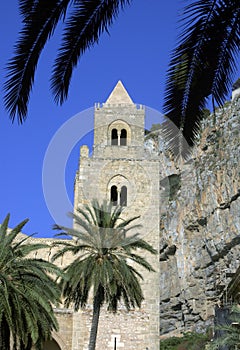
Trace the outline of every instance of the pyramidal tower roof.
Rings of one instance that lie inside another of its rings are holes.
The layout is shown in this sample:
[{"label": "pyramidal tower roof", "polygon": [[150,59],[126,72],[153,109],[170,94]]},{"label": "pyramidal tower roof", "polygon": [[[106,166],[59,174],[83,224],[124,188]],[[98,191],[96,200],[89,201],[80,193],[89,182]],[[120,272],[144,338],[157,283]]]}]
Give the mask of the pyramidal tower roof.
[{"label": "pyramidal tower roof", "polygon": [[130,105],[134,104],[128,93],[125,88],[121,81],[119,80],[111,93],[108,98],[105,104],[117,105],[120,104],[132,104]]}]

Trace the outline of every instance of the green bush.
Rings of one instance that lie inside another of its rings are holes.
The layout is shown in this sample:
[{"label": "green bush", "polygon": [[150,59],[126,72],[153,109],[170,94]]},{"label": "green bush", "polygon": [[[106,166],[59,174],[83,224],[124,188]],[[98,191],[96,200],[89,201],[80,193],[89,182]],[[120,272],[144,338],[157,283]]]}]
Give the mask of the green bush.
[{"label": "green bush", "polygon": [[166,339],[160,341],[160,346],[161,350],[202,350],[210,339],[210,335],[209,334],[189,333],[184,333],[182,337],[173,337]]}]

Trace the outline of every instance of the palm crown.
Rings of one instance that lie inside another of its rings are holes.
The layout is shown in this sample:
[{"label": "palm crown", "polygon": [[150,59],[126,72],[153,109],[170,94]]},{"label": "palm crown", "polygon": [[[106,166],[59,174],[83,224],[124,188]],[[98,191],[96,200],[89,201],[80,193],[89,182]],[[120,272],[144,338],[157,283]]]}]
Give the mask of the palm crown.
[{"label": "palm crown", "polygon": [[46,248],[46,244],[32,244],[28,242],[29,237],[17,238],[21,230],[28,220],[25,220],[8,233],[9,216],[7,216],[0,228],[0,350],[10,350],[10,337],[12,337],[14,349],[30,350],[34,344],[37,349],[41,349],[42,343],[51,337],[51,331],[59,328],[53,311],[52,304],[57,305],[60,297],[60,289],[49,273],[53,275],[59,272],[58,268],[51,263],[41,259],[36,259],[29,257],[29,254],[42,248]]}]

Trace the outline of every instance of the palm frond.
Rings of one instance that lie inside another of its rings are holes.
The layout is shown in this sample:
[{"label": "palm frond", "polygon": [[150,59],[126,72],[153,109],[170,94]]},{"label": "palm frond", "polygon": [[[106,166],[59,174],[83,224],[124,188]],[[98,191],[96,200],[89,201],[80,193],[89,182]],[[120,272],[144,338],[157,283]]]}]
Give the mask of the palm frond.
[{"label": "palm frond", "polygon": [[8,226],[10,218],[10,214],[7,214],[7,215],[3,222],[0,226],[0,238],[1,240],[5,239],[5,237],[7,233]]},{"label": "palm frond", "polygon": [[214,76],[213,81],[211,92],[212,95],[217,104],[222,105],[227,94],[232,87],[233,83],[234,76],[237,69],[236,60],[239,54],[240,40],[240,8],[239,3],[237,8],[233,7],[229,4],[225,11],[221,10],[220,17],[222,22],[226,23],[225,30],[217,35],[218,40],[221,39],[219,46],[219,50],[218,54],[217,59],[218,60]]},{"label": "palm frond", "polygon": [[176,163],[182,160],[186,161],[191,157],[192,151],[192,150],[183,134],[183,127],[175,125],[170,119],[166,118],[165,119],[161,126],[161,129],[164,141],[164,145],[165,149],[173,155],[176,162]]},{"label": "palm frond", "polygon": [[137,249],[141,249],[145,251],[147,251],[154,255],[157,254],[157,250],[155,249],[148,243],[144,240],[140,238],[139,238],[131,241],[129,241],[128,247],[133,250]]},{"label": "palm frond", "polygon": [[19,9],[21,16],[22,14],[23,20],[24,21],[26,21],[28,19],[32,12],[34,8],[34,7],[38,1],[39,0],[20,0],[19,3]]},{"label": "palm frond", "polygon": [[[119,228],[123,228],[127,226],[134,221],[135,221],[141,217],[139,216],[135,216],[135,217],[124,220],[121,220],[123,221],[116,226]],[[138,225],[130,226],[136,228],[140,228],[141,226],[139,223]],[[119,215],[119,217],[121,213],[120,211]],[[120,217],[116,218],[119,219],[119,218]],[[121,210],[121,207],[120,208]]]},{"label": "palm frond", "polygon": [[155,272],[155,271],[151,265],[147,262],[145,258],[144,258],[139,255],[135,254],[131,253],[133,254],[128,254],[128,258],[130,259],[137,264],[143,267],[147,270],[150,271]]},{"label": "palm frond", "polygon": [[78,208],[77,210],[77,214],[69,214],[72,216],[76,223],[80,225],[81,227],[81,222],[78,221],[83,219],[80,217],[82,216],[85,220],[86,222],[91,223],[91,222],[96,225],[95,219],[96,221],[96,219],[90,207],[87,205],[85,210],[81,209],[83,208]]},{"label": "palm frond", "polygon": [[[237,56],[237,48],[239,48],[239,5],[237,0],[230,1],[210,0],[198,0],[185,7],[182,20],[183,26],[179,42],[176,48],[173,52],[168,71],[165,96],[164,110],[168,118],[173,121],[182,132],[184,137],[191,146],[194,142],[194,136],[197,132],[200,120],[203,118],[203,111],[210,95],[212,95],[212,100],[222,104],[232,83],[233,74],[236,70],[235,64]],[[227,52],[226,60],[224,59],[225,51]]]},{"label": "palm frond", "polygon": [[[29,96],[34,82],[34,78],[36,69],[40,55],[47,41],[53,33],[57,24],[65,13],[68,6],[71,1],[69,0],[53,0],[47,2],[43,0],[39,0],[37,1],[21,1],[20,6],[21,12],[26,11],[26,17],[23,22],[23,28],[20,33],[20,37],[17,42],[15,48],[15,54],[13,58],[9,60],[7,67],[7,79],[4,86],[5,94],[5,104],[6,108],[9,112],[12,121],[14,121],[16,114],[20,123],[21,123],[25,120],[27,113],[27,108],[29,100]],[[29,4],[30,6],[29,10],[25,10]]]},{"label": "palm frond", "polygon": [[108,32],[108,28],[117,16],[120,8],[122,8],[132,0],[116,0],[112,1],[104,0],[82,0],[84,1],[74,3],[74,8],[67,21],[63,36],[62,44],[54,64],[51,82],[53,93],[56,101],[62,104],[67,97],[73,69],[77,64],[81,55],[94,44],[98,42],[100,36],[104,31]]}]

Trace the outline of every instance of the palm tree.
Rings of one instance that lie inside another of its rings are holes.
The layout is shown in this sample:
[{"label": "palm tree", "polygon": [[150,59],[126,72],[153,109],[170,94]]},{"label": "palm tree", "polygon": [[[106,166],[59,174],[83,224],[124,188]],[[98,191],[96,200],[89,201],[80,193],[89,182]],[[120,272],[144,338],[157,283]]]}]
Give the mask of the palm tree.
[{"label": "palm tree", "polygon": [[[221,104],[224,100],[229,89],[232,85],[240,43],[240,15],[239,0],[195,0],[186,5],[181,13],[182,27],[179,43],[173,52],[167,75],[164,110],[166,114],[177,126],[183,133],[187,141],[192,144],[200,121],[203,116],[208,97],[212,96],[213,103]],[[8,63],[8,76],[5,86],[5,105],[13,121],[17,115],[20,124],[26,119],[29,97],[34,81],[35,72],[41,52],[49,38],[54,34],[56,26],[61,20],[65,21],[62,43],[54,64],[51,80],[51,85],[55,101],[62,104],[67,97],[73,70],[86,49],[90,48],[98,41],[101,34],[108,29],[118,14],[132,0],[54,0],[46,2],[45,0],[20,0],[20,12],[22,16],[23,28],[16,44],[15,55]]]},{"label": "palm tree", "polygon": [[41,344],[51,337],[51,331],[58,329],[57,321],[54,315],[52,304],[57,304],[61,293],[59,287],[49,273],[53,276],[59,273],[58,268],[51,263],[41,259],[31,258],[29,254],[35,252],[39,249],[48,247],[44,244],[33,244],[29,243],[29,237],[20,237],[20,232],[28,220],[23,221],[12,230],[8,230],[9,218],[8,214],[0,228],[0,350],[10,350],[10,338],[13,338],[13,350],[30,350],[34,345],[36,349],[42,349]]},{"label": "palm tree", "polygon": [[[130,225],[139,217],[136,217],[126,220],[121,219],[122,207],[113,207],[105,202],[100,205],[97,201],[93,201],[91,206],[86,205],[83,209],[79,209],[77,214],[73,214],[75,225],[76,228],[71,229],[59,226],[54,227],[63,230],[63,234],[72,237],[75,241],[67,241],[63,243],[64,247],[57,252],[53,258],[56,259],[68,252],[70,252],[77,257],[64,269],[65,275],[60,281],[67,308],[72,302],[76,311],[81,307],[85,307],[91,292],[93,293],[93,316],[89,344],[89,350],[95,349],[100,310],[103,304],[106,303],[109,311],[116,312],[119,300],[123,300],[127,311],[131,308],[140,307],[143,300],[144,299],[139,280],[143,277],[136,269],[136,264],[150,271],[154,271],[150,264],[142,257],[135,252],[138,248],[156,255],[156,250],[152,248],[149,244],[140,238],[138,234],[129,235],[129,231],[139,228],[139,225]],[[130,265],[130,261],[134,263]]]}]

